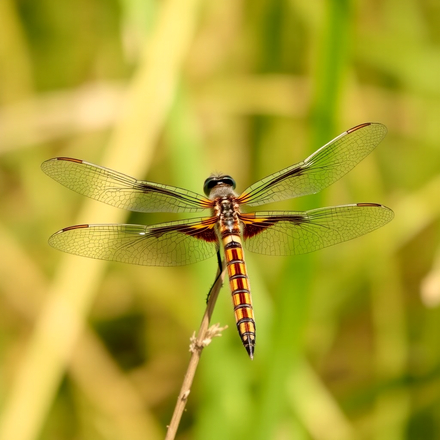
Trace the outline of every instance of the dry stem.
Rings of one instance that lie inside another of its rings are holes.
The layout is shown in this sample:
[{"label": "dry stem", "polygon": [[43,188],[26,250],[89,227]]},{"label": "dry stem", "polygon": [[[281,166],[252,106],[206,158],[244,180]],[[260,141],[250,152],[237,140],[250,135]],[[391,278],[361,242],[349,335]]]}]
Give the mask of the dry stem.
[{"label": "dry stem", "polygon": [[217,324],[209,328],[209,324],[216,301],[225,276],[225,268],[223,263],[223,269],[220,274],[220,267],[216,276],[216,281],[211,289],[206,309],[199,330],[197,338],[192,336],[190,349],[192,353],[191,357],[177,401],[175,409],[166,435],[165,440],[172,440],[175,438],[177,431],[190,391],[203,348],[211,342],[212,337],[219,336],[219,333],[226,327],[222,328]]}]

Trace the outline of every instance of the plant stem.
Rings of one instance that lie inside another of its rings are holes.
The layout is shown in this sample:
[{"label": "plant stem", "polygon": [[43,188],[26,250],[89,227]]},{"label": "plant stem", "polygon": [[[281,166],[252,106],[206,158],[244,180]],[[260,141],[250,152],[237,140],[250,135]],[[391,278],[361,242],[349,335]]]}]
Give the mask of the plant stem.
[{"label": "plant stem", "polygon": [[222,270],[220,273],[220,266],[217,272],[216,279],[211,289],[205,312],[196,338],[192,338],[191,349],[192,354],[177,401],[171,421],[168,428],[165,440],[172,440],[175,438],[177,431],[191,388],[197,367],[204,347],[208,345],[213,337],[218,335],[222,329],[217,325],[209,328],[210,321],[219,292],[223,284],[226,270],[223,261],[222,266]]}]

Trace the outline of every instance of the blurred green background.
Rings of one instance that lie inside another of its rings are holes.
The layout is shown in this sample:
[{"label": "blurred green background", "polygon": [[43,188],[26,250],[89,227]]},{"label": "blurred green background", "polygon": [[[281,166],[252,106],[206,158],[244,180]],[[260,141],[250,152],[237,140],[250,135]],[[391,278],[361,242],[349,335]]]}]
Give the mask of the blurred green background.
[{"label": "blurred green background", "polygon": [[198,328],[216,268],[215,259],[187,267],[155,268],[106,263],[61,254],[46,245],[50,233],[75,223],[151,223],[176,219],[175,215],[133,215],[81,197],[48,178],[39,170],[40,163],[53,156],[73,156],[132,175],[201,192],[203,181],[211,172],[222,171],[235,177],[239,191],[266,175],[301,160],[343,131],[365,121],[383,122],[390,131],[380,147],[348,175],[318,195],[272,205],[271,209],[303,209],[357,202],[380,202],[392,208],[397,215],[391,224],[369,235],[307,256],[274,258],[246,254],[258,327],[255,361],[250,361],[237,336],[228,285],[223,288],[212,320],[230,327],[204,351],[178,435],[179,439],[429,440],[440,439],[440,273],[439,227],[440,201],[440,3],[436,0],[379,1],[221,0],[108,0],[4,0],[0,1],[0,440],[139,440],[163,438],[189,359],[189,336]]}]

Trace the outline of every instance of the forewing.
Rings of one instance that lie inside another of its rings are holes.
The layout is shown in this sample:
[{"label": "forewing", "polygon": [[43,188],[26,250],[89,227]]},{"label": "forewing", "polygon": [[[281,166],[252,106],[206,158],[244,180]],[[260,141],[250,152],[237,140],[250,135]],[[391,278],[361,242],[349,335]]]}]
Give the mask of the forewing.
[{"label": "forewing", "polygon": [[65,252],[90,258],[134,264],[153,266],[176,266],[189,264],[204,260],[216,254],[217,242],[214,227],[216,218],[205,218],[163,223],[152,226],[123,224],[79,225],[65,228],[52,235],[49,240],[49,244],[55,248]]},{"label": "forewing", "polygon": [[256,206],[319,192],[339,179],[347,173],[369,154],[380,142],[387,133],[386,127],[378,123],[365,123],[348,130],[322,147],[302,162],[298,163],[268,176],[257,182],[245,190],[237,200],[241,203]]},{"label": "forewing", "polygon": [[119,208],[141,212],[194,212],[201,211],[210,207],[211,203],[208,199],[196,193],[179,188],[151,182],[138,180],[113,170],[76,159],[61,157],[46,160],[41,166],[42,170],[49,176],[66,187],[83,195]]},{"label": "forewing", "polygon": [[393,219],[394,215],[392,210],[382,205],[370,203],[357,204],[322,208],[303,212],[280,211],[270,212],[261,212],[249,214],[241,214],[241,219],[244,224],[243,234],[245,248],[253,252],[268,255],[295,255],[308,253],[352,239],[370,232],[384,225]]}]

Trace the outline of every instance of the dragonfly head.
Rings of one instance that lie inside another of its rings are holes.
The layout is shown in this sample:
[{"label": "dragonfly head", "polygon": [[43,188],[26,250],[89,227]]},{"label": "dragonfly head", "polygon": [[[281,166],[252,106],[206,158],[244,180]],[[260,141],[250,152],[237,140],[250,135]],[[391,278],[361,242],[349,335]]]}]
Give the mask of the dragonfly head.
[{"label": "dragonfly head", "polygon": [[207,197],[209,197],[213,189],[217,187],[230,187],[234,190],[236,186],[236,182],[231,176],[225,175],[212,175],[205,180],[204,185],[204,192]]}]

